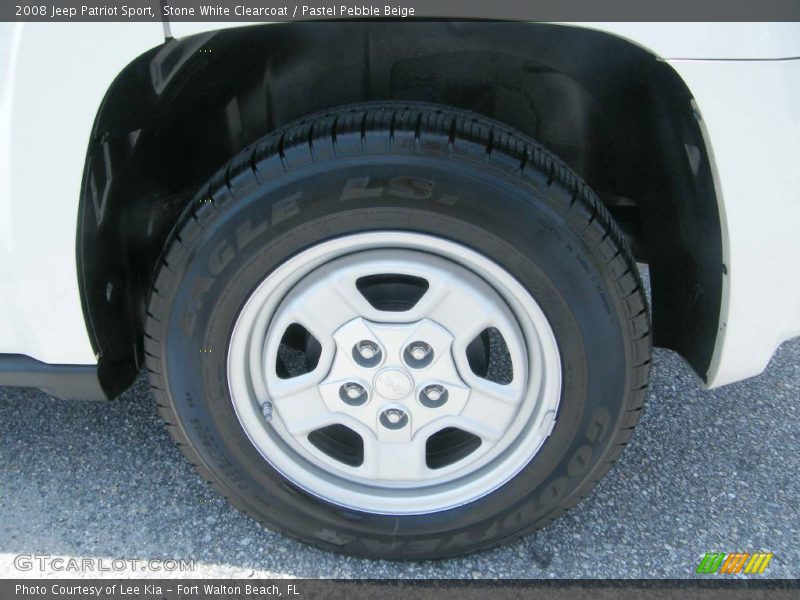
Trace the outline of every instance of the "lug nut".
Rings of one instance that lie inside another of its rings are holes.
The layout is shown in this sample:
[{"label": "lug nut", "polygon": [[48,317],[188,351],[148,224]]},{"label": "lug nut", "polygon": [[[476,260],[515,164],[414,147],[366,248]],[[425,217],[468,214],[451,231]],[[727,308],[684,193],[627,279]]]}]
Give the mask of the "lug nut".
[{"label": "lug nut", "polygon": [[404,357],[407,364],[414,368],[421,368],[426,366],[432,362],[433,358],[433,350],[431,346],[425,342],[419,341],[415,341],[408,345],[404,352]]},{"label": "lug nut", "polygon": [[375,342],[368,340],[362,340],[355,345],[353,349],[353,358],[361,366],[369,367],[377,365],[381,359],[381,349]]},{"label": "lug nut", "polygon": [[359,346],[358,350],[360,354],[364,359],[368,360],[372,359],[376,355],[377,351],[373,344],[366,342],[362,342]]},{"label": "lug nut", "polygon": [[438,408],[446,403],[449,395],[447,390],[442,386],[437,384],[433,384],[427,386],[420,391],[419,398],[420,402],[425,406],[431,408]]},{"label": "lug nut", "polygon": [[349,382],[342,385],[339,391],[340,399],[347,404],[351,406],[359,406],[365,403],[368,398],[368,393],[364,386],[353,382]]},{"label": "lug nut", "polygon": [[423,360],[427,355],[427,351],[424,347],[420,346],[414,346],[410,351],[412,356],[417,360]]},{"label": "lug nut", "polygon": [[393,424],[397,424],[401,420],[403,416],[402,412],[398,410],[390,410],[386,412],[386,416],[388,421]]},{"label": "lug nut", "polygon": [[392,408],[383,411],[380,415],[380,423],[388,429],[395,430],[402,429],[408,422],[408,415],[400,409]]}]

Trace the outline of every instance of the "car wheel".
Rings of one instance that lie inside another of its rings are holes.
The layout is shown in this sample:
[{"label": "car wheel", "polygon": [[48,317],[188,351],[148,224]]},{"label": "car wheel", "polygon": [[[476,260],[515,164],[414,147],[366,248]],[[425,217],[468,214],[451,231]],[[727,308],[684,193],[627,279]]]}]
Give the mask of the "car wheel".
[{"label": "car wheel", "polygon": [[154,395],[172,434],[203,476],[238,507],[271,528],[324,547],[356,555],[386,558],[434,558],[481,550],[512,540],[544,525],[578,502],[610,467],[628,441],[641,410],[649,374],[650,348],[649,320],[640,279],[624,240],[603,205],[578,177],[538,143],[498,123],[472,113],[424,104],[378,103],[346,107],[310,117],[279,130],[241,152],[204,187],[184,213],[165,250],[149,303],[145,348]]}]

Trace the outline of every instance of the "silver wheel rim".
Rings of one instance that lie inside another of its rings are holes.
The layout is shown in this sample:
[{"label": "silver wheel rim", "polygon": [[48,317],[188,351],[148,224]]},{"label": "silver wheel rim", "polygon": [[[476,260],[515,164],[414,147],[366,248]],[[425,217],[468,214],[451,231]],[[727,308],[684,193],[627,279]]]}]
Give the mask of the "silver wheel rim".
[{"label": "silver wheel rim", "polygon": [[[347,236],[319,244],[287,260],[260,283],[247,300],[235,323],[228,350],[227,371],[231,401],[245,433],[262,456],[287,479],[319,498],[344,507],[379,514],[424,514],[461,506],[491,493],[515,476],[536,455],[554,427],[561,391],[561,367],[555,336],[539,305],[514,277],[490,259],[462,245],[432,236],[402,232],[374,232]],[[318,360],[303,374],[280,373],[282,342],[290,327],[300,327],[318,342]],[[493,381],[471,364],[473,342],[488,330],[503,344],[511,366],[511,381]],[[360,286],[362,281],[391,280],[427,283],[417,299],[402,307],[375,306]],[[357,464],[360,437],[361,462]]]}]

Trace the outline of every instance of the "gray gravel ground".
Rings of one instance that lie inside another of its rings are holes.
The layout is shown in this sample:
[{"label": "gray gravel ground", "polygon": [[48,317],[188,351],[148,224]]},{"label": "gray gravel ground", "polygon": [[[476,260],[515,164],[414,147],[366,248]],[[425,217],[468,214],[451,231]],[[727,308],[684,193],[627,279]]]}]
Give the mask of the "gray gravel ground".
[{"label": "gray gravel ground", "polygon": [[[144,378],[118,401],[107,403],[66,402],[32,390],[0,389],[0,578],[24,575],[64,576],[58,571],[19,573],[13,566],[13,556],[22,553],[84,558],[195,559],[194,577],[524,577],[691,577],[704,552],[769,551],[776,553],[765,576],[800,578],[800,442],[800,339],[783,345],[764,375],[711,392],[700,391],[688,367],[673,352],[657,351],[648,405],[633,440],[617,465],[587,500],[547,529],[519,542],[488,553],[455,560],[405,563],[353,559],[318,550],[267,531],[216,496],[185,462],[166,434],[153,408]],[[129,572],[137,576],[164,577],[162,572]]]}]

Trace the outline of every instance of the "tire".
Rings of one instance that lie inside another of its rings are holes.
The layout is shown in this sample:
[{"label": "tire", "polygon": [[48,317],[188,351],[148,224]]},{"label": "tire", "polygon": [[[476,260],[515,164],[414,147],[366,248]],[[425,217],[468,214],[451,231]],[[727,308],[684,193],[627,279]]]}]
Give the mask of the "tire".
[{"label": "tire", "polygon": [[[622,452],[640,415],[648,384],[651,346],[648,310],[639,277],[626,243],[606,210],[586,184],[537,142],[496,122],[468,112],[425,104],[374,103],[345,107],[312,116],[277,131],[239,153],[204,186],[184,212],[165,248],[149,303],[145,340],[146,362],[156,402],[173,438],[205,479],[238,508],[269,527],[318,546],[353,555],[394,559],[426,559],[471,553],[507,543],[549,523],[585,496]],[[440,387],[426,382],[426,369],[417,359],[433,358]],[[342,384],[350,369],[358,372],[359,385]],[[431,344],[402,345],[429,332]],[[466,343],[482,321],[494,324]],[[378,341],[353,345],[352,341],[375,333]],[[446,414],[435,412],[447,390]],[[361,316],[340,326],[352,310]],[[341,284],[341,302],[330,299]]]}]

